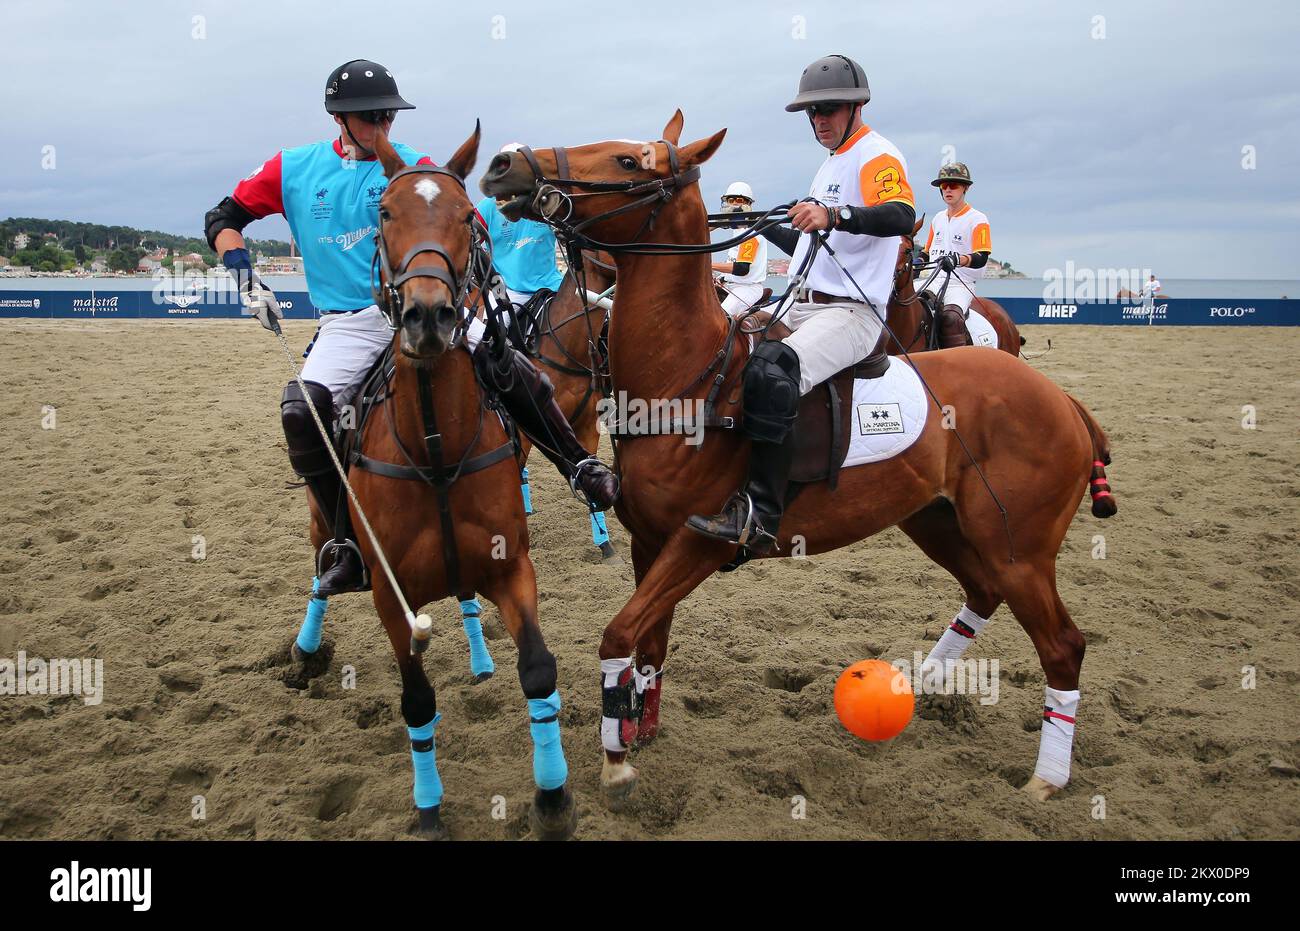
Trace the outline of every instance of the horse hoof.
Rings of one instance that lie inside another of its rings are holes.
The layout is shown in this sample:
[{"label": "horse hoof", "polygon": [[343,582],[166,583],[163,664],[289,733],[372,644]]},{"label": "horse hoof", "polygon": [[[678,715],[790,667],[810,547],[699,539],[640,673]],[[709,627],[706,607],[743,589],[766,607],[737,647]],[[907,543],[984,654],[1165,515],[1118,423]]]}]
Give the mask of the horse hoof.
[{"label": "horse hoof", "polygon": [[473,678],[471,684],[479,684],[493,677],[495,671],[488,671],[477,674]]},{"label": "horse hoof", "polygon": [[606,760],[602,770],[601,781],[601,792],[604,803],[610,811],[619,812],[626,808],[638,783],[639,775],[635,768],[626,763],[611,764]]},{"label": "horse hoof", "polygon": [[577,822],[576,804],[572,793],[566,784],[558,789],[550,790],[537,789],[529,814],[529,822],[533,838],[542,841],[563,841],[572,838],[576,830]]},{"label": "horse hoof", "polygon": [[309,687],[311,680],[320,676],[328,670],[334,651],[333,645],[328,641],[323,641],[315,652],[309,653],[303,652],[294,640],[290,650],[291,665],[283,674],[283,680],[286,685],[294,689],[303,690]]},{"label": "horse hoof", "polygon": [[419,817],[418,826],[414,833],[423,840],[438,841],[449,840],[449,835],[447,829],[442,823],[440,817],[440,806],[417,809]]},{"label": "horse hoof", "polygon": [[1032,798],[1040,802],[1045,802],[1061,790],[1060,788],[1048,782],[1033,774],[1021,790],[1026,793]]},{"label": "horse hoof", "polygon": [[602,564],[612,566],[622,565],[624,561],[620,555],[615,550],[610,542],[606,541],[599,546],[601,554],[601,560]]}]

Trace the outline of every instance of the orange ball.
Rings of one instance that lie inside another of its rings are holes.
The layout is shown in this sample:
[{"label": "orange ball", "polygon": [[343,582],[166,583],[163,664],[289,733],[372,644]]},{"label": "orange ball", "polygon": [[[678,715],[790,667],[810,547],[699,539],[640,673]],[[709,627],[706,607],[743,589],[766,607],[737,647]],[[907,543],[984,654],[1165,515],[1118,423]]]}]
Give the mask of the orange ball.
[{"label": "orange ball", "polygon": [[860,738],[873,741],[887,740],[899,734],[911,720],[914,708],[914,697],[910,683],[902,672],[884,661],[869,658],[851,665],[839,676],[834,691],[834,704],[837,715],[846,729]]}]

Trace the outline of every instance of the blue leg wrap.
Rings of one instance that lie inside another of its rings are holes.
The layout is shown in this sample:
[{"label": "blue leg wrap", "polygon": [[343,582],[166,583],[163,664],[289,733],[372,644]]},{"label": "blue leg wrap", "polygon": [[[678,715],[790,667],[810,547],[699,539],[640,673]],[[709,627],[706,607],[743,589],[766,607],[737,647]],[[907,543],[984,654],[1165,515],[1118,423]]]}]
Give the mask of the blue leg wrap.
[{"label": "blue leg wrap", "polygon": [[609,536],[604,513],[599,511],[590,513],[593,542],[597,547],[601,546],[609,541]]},{"label": "blue leg wrap", "polygon": [[525,514],[529,515],[533,513],[531,498],[531,492],[528,477],[528,470],[525,466],[521,471],[521,490],[523,501]]},{"label": "blue leg wrap", "polygon": [[558,713],[562,705],[558,690],[545,699],[529,699],[530,730],[534,745],[534,775],[537,786],[542,789],[555,789],[564,785],[567,779],[568,769],[562,747]]},{"label": "blue leg wrap", "polygon": [[319,579],[313,578],[313,596],[310,600],[303,622],[296,640],[297,647],[304,653],[313,654],[319,647],[321,642],[323,622],[327,606],[327,599],[315,596],[319,586]]},{"label": "blue leg wrap", "polygon": [[429,723],[420,727],[407,727],[412,745],[411,753],[414,772],[414,800],[418,808],[430,808],[440,805],[443,797],[443,787],[436,765],[436,750],[434,744],[435,727],[443,715],[437,713]]},{"label": "blue leg wrap", "polygon": [[481,604],[477,598],[459,601],[463,616],[462,620],[470,651],[471,672],[475,677],[486,673],[494,673],[495,666],[485,642],[481,622]]}]

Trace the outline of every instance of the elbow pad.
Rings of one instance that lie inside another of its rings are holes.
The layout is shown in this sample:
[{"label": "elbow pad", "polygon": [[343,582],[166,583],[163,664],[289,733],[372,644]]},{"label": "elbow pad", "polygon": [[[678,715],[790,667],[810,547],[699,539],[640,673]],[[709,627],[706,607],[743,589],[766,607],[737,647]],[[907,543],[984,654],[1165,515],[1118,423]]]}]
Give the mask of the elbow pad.
[{"label": "elbow pad", "polygon": [[742,277],[748,274],[751,267],[751,263],[745,262],[734,262],[730,273],[735,276]]},{"label": "elbow pad", "polygon": [[974,269],[983,268],[987,263],[989,256],[989,252],[975,252],[970,255],[968,267]]},{"label": "elbow pad", "polygon": [[233,197],[228,196],[205,215],[205,235],[209,246],[215,250],[215,240],[218,234],[227,228],[242,233],[243,229],[256,218],[237,202]]}]

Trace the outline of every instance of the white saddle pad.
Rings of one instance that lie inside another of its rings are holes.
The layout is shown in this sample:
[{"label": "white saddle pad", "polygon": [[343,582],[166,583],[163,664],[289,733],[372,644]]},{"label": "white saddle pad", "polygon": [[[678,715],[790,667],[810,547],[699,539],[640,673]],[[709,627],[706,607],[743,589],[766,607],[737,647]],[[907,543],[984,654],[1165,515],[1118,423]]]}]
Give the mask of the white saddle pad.
[{"label": "white saddle pad", "polygon": [[907,362],[891,356],[888,371],[878,379],[855,379],[853,395],[854,410],[850,422],[851,437],[845,467],[880,461],[901,453],[914,443],[924,428],[929,410],[928,399],[917,375]]},{"label": "white saddle pad", "polygon": [[991,322],[974,308],[970,308],[966,323],[967,328],[975,346],[984,346],[998,349],[998,335]]}]

